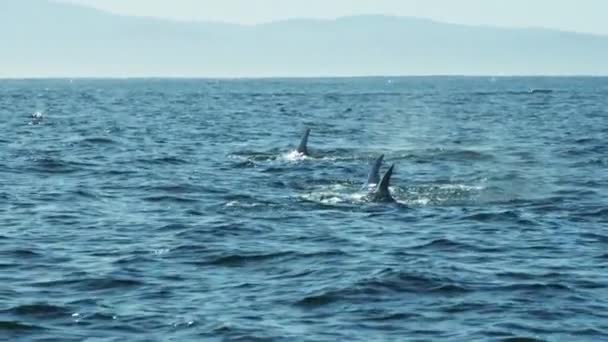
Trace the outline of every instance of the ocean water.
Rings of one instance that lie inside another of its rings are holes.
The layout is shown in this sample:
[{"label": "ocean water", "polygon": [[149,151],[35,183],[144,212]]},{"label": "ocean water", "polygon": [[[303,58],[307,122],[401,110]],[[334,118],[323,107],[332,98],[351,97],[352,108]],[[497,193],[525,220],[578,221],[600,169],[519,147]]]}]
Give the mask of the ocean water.
[{"label": "ocean water", "polygon": [[[608,341],[608,78],[490,78],[430,77],[424,78],[290,79],[244,80],[0,80],[0,341],[190,341],[213,340],[270,341]],[[372,158],[386,154],[382,172],[395,163],[391,187],[396,203],[370,203],[362,189]],[[310,127],[309,158],[293,154],[304,128]]]}]

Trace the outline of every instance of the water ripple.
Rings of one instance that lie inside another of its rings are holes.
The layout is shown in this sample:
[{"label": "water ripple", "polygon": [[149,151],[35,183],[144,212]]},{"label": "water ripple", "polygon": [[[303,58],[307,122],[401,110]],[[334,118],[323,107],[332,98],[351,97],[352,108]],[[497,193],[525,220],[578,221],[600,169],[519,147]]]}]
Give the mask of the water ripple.
[{"label": "water ripple", "polygon": [[[605,78],[478,77],[372,77],[368,78],[231,80],[194,79],[86,80],[0,80],[0,117],[4,119],[0,146],[0,337],[10,341],[155,340],[194,341],[206,340],[323,341],[445,340],[454,341],[608,341],[607,231],[606,114],[608,91]],[[370,203],[363,189],[371,160],[384,153],[382,172],[395,163],[390,190],[398,204]],[[311,128],[308,157],[293,153],[304,127]]]}]

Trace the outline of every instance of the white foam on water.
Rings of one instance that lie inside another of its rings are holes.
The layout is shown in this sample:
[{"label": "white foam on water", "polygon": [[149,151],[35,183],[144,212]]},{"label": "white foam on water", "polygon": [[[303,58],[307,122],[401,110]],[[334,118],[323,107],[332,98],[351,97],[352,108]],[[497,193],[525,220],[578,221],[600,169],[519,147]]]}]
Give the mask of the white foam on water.
[{"label": "white foam on water", "polygon": [[227,202],[224,206],[226,207],[245,208],[252,208],[260,206],[265,204],[257,203],[244,203],[240,201],[236,200],[235,200]]},{"label": "white foam on water", "polygon": [[301,198],[310,201],[325,204],[356,203],[362,203],[366,201],[368,192],[359,190],[353,191],[352,186],[344,184],[333,184],[328,186],[319,187],[306,194],[302,195]]},{"label": "white foam on water", "polygon": [[440,189],[445,190],[453,190],[472,191],[480,191],[485,189],[485,187],[481,186],[476,186],[461,184],[447,184],[439,186]]},{"label": "white foam on water", "polygon": [[287,153],[280,155],[279,158],[280,159],[293,162],[298,161],[309,159],[310,158],[302,153],[301,153],[296,150],[294,150]]}]

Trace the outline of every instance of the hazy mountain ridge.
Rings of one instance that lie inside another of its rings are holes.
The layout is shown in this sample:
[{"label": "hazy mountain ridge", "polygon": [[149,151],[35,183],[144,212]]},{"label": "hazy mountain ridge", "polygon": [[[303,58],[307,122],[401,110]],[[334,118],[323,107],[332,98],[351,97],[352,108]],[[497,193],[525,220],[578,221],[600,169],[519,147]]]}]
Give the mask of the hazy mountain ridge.
[{"label": "hazy mountain ridge", "polygon": [[0,5],[0,39],[4,48],[0,55],[0,77],[59,76],[190,76],[194,77],[375,75],[446,74],[547,74],[552,75],[575,74],[608,75],[608,37],[543,29],[512,29],[456,25],[415,18],[379,16],[358,16],[327,20],[308,19],[288,20],[252,26],[199,22],[182,22],[149,18],[120,16],[83,7],[40,0],[1,0]]}]

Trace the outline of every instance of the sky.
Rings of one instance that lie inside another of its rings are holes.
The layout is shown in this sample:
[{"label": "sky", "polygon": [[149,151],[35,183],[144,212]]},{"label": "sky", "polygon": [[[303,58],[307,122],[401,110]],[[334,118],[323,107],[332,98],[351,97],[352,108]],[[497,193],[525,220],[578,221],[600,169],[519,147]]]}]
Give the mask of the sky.
[{"label": "sky", "polygon": [[55,0],[86,5],[125,15],[149,16],[183,20],[194,20],[215,21],[244,24],[254,24],[292,18],[324,18],[329,19],[343,16],[363,14],[379,14],[422,17],[450,23],[515,27],[540,27],[608,35],[608,1],[604,0]]}]

